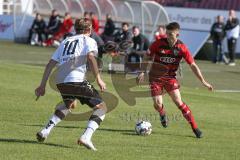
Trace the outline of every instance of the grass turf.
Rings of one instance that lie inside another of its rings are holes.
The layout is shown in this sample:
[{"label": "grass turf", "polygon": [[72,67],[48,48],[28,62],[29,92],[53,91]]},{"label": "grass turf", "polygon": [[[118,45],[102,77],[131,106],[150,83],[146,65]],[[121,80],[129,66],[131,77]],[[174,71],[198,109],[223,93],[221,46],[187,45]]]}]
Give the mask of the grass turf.
[{"label": "grass turf", "polygon": [[[0,108],[0,159],[70,159],[104,159],[111,160],[115,159],[136,160],[142,159],[193,160],[236,160],[240,159],[240,124],[239,120],[240,106],[240,93],[210,92],[203,88],[184,63],[183,65],[183,78],[180,78],[181,84],[182,98],[190,107],[194,115],[196,120],[204,134],[204,138],[200,139],[195,138],[189,126],[181,115],[180,112],[167,95],[165,96],[164,101],[170,121],[169,127],[165,129],[160,126],[159,119],[152,106],[152,102],[150,97],[138,98],[134,106],[130,106],[122,99],[123,95],[119,95],[113,84],[109,74],[103,73],[103,78],[107,84],[108,92],[118,98],[118,105],[112,112],[108,113],[100,128],[93,137],[93,141],[98,150],[97,152],[92,152],[80,146],[76,145],[76,140],[83,131],[86,125],[86,121],[63,121],[56,127],[48,138],[45,143],[40,143],[36,142],[35,135],[44,125],[54,110],[55,105],[61,100],[59,94],[48,87],[46,95],[35,102],[34,90],[39,83],[43,72],[43,65],[46,64],[54,49],[50,48],[41,48],[7,42],[0,42]],[[228,90],[239,91],[240,87],[239,64],[235,67],[231,67],[223,65],[215,65],[208,62],[198,61],[199,65],[207,79],[214,85],[215,89],[221,91]],[[135,135],[134,126],[137,119],[149,119],[153,126],[153,133],[149,136],[144,137]],[[79,105],[75,112],[89,110],[88,107]],[[127,81],[120,81],[117,85],[122,85],[122,89],[129,84]],[[135,87],[134,90],[146,90],[146,87]]]}]

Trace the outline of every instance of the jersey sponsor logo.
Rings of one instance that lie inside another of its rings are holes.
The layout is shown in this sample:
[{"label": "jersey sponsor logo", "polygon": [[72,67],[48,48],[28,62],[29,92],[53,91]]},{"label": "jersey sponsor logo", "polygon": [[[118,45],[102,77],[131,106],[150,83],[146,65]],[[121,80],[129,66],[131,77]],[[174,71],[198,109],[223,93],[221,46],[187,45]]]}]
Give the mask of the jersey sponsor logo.
[{"label": "jersey sponsor logo", "polygon": [[160,61],[166,63],[174,63],[176,60],[176,58],[168,57],[160,57]]}]

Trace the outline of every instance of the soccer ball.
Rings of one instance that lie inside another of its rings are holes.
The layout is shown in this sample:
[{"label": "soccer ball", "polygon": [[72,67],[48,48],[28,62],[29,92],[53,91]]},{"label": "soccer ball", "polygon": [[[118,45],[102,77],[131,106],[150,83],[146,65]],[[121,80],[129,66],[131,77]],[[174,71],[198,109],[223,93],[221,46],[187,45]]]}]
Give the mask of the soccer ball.
[{"label": "soccer ball", "polygon": [[135,130],[138,135],[144,135],[142,136],[149,135],[150,135],[152,131],[152,126],[150,122],[145,121],[141,120],[142,121],[137,122],[135,126]]}]

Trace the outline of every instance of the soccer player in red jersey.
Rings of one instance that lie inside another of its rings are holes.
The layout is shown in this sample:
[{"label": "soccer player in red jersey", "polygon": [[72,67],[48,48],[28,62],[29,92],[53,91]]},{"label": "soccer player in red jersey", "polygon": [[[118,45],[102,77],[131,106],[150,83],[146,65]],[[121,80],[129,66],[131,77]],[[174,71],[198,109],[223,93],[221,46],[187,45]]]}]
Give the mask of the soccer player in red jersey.
[{"label": "soccer player in red jersey", "polygon": [[[196,76],[202,83],[206,87],[211,91],[213,90],[212,85],[207,82],[204,78],[199,68],[190,53],[185,44],[178,39],[180,29],[180,25],[176,22],[172,22],[166,26],[167,32],[166,30],[167,37],[153,42],[149,49],[150,50],[149,55],[153,61],[152,66],[149,72],[149,82],[151,90],[151,94],[153,98],[154,108],[159,112],[160,116],[160,120],[163,126],[163,127],[167,127],[167,120],[166,113],[164,109],[163,100],[163,88],[167,91],[173,101],[181,111],[186,120],[188,121],[191,126],[193,131],[197,138],[202,138],[202,133],[198,127],[195,121],[191,111],[188,105],[182,101],[181,97],[180,90],[179,91],[180,86],[176,78],[176,71],[178,70],[180,61],[183,59],[188,63],[191,69]],[[140,83],[144,80],[144,73],[140,73],[137,78],[137,82]]]}]

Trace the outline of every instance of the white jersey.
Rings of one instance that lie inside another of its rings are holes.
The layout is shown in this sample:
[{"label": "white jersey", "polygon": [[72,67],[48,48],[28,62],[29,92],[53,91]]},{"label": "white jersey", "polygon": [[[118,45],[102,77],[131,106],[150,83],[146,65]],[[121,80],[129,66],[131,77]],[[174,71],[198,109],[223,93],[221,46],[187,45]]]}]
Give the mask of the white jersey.
[{"label": "white jersey", "polygon": [[83,35],[77,35],[75,36],[69,37],[63,41],[55,52],[52,57],[52,59],[58,62],[58,68],[56,74],[56,84],[70,82],[81,82],[85,80],[85,75],[87,70],[86,67],[87,59],[87,55],[91,52],[93,52],[96,57],[98,52],[97,45],[97,44],[95,40],[87,36]]}]

